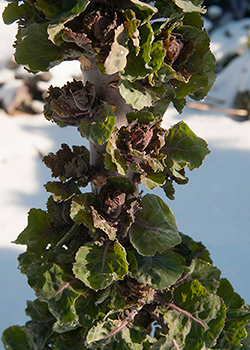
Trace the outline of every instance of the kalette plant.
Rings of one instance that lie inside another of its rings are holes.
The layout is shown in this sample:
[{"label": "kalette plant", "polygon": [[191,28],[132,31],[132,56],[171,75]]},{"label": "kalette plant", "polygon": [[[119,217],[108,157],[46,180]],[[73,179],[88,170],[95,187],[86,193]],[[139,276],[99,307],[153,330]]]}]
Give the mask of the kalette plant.
[{"label": "kalette plant", "polygon": [[[209,38],[204,30],[201,16],[205,11],[200,0],[162,0],[153,2],[136,0],[90,1],[12,0],[3,13],[5,23],[9,24],[17,20],[19,25],[15,46],[15,60],[31,72],[45,71],[65,60],[80,60],[84,80],[68,82],[62,88],[50,87],[44,109],[45,117],[62,127],[75,126],[82,136],[89,140],[89,150],[81,145],[70,147],[63,143],[56,154],[50,153],[43,160],[55,179],[44,186],[50,194],[46,210],[30,209],[27,226],[14,243],[28,246],[26,252],[19,256],[19,267],[38,297],[34,302],[28,301],[26,312],[31,319],[25,326],[13,326],[4,331],[2,338],[5,349],[17,350],[126,349],[140,350],[181,349],[189,350],[214,349],[234,350],[250,348],[247,332],[250,316],[249,308],[226,279],[221,279],[219,270],[213,265],[208,252],[202,244],[179,232],[173,215],[167,204],[155,194],[141,194],[139,186],[143,185],[149,190],[162,186],[168,199],[174,199],[174,184],[187,184],[185,168],[192,170],[199,167],[209,151],[206,142],[194,134],[182,120],[167,131],[161,127],[162,116],[170,102],[181,112],[187,95],[197,100],[205,97],[214,81],[214,58],[209,49]],[[91,183],[91,192],[84,193],[83,188]]]}]

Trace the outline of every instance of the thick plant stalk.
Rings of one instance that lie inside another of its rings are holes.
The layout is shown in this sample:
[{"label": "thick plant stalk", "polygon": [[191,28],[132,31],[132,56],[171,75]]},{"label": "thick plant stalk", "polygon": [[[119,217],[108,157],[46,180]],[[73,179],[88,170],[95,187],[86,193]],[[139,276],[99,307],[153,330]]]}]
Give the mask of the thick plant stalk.
[{"label": "thick plant stalk", "polygon": [[[85,85],[87,81],[94,84],[95,90],[97,97],[111,105],[115,107],[115,113],[117,118],[116,125],[118,129],[122,126],[127,124],[126,114],[132,111],[131,105],[127,104],[123,97],[121,95],[118,88],[119,76],[118,72],[112,75],[104,75],[100,70],[96,63],[95,59],[91,59],[91,65],[85,66],[82,62],[81,65],[83,80]],[[87,59],[79,58],[80,62]]]},{"label": "thick plant stalk", "polygon": [[[118,88],[118,83],[119,75],[118,73],[111,75],[103,75],[96,63],[94,58],[89,60],[84,56],[80,58],[83,81],[84,85],[85,83],[90,82],[94,84],[96,95],[99,99],[106,102],[110,105],[114,107],[115,110],[116,120],[115,128],[119,129],[123,126],[126,126],[127,124],[126,114],[132,111],[131,105],[128,105],[124,99],[121,95]],[[106,149],[106,144],[99,145],[95,145],[90,140],[90,165],[95,168],[100,168],[104,170],[103,164],[104,162],[104,156]],[[101,180],[98,185],[97,182],[92,182],[92,190],[94,194],[98,194],[103,184],[105,184],[105,177],[102,184]],[[105,170],[106,176],[113,175],[113,172]]]}]

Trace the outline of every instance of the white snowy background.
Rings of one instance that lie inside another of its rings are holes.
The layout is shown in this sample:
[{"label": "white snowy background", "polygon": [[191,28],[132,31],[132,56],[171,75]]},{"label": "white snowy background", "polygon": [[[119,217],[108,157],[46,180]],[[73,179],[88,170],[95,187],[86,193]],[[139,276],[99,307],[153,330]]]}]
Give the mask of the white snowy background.
[{"label": "white snowy background", "polygon": [[[168,127],[183,119],[196,134],[207,141],[211,151],[200,168],[189,173],[189,184],[182,186],[176,185],[175,201],[169,201],[161,190],[154,191],[164,199],[173,211],[180,231],[203,243],[209,250],[214,263],[222,272],[222,276],[228,278],[237,292],[250,304],[250,187],[249,183],[250,163],[250,121],[238,122],[224,113],[202,112],[187,107],[181,116],[171,106],[165,114],[164,127]],[[9,116],[0,108],[0,334],[10,325],[23,325],[28,319],[25,314],[26,300],[32,300],[36,297],[26,281],[26,277],[17,269],[17,257],[26,248],[11,243],[25,227],[27,223],[27,213],[32,207],[45,209],[45,204],[48,196],[42,185],[50,180],[50,172],[41,161],[41,154],[58,151],[62,142],[77,145],[84,142],[74,127],[61,128],[46,121],[42,114],[34,116],[19,114],[21,115]],[[244,91],[250,87],[250,50],[247,46],[250,19],[244,19],[240,21],[228,22],[211,34],[212,50],[219,62],[229,55],[240,54],[228,66],[219,73],[215,84],[206,101],[220,101],[219,107],[232,107],[237,91]],[[0,81],[8,82],[0,90],[0,98],[11,99],[16,88],[13,73],[5,68],[8,61],[12,59],[13,51],[12,45],[16,31],[16,25],[5,26],[0,18]],[[50,83],[59,86],[79,74],[79,62],[61,64],[52,70],[52,79]],[[6,3],[0,0],[0,12],[2,12]],[[0,341],[0,350],[4,349]]]}]

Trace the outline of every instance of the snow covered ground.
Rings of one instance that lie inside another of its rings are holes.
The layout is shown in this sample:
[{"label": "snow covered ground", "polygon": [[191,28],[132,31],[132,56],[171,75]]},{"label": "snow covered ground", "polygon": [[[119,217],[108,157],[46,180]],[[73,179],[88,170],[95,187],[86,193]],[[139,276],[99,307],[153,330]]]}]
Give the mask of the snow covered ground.
[{"label": "snow covered ground", "polygon": [[[250,188],[249,184],[250,162],[250,121],[238,122],[222,113],[202,112],[187,108],[181,116],[171,108],[165,113],[164,126],[167,127],[183,119],[197,135],[207,140],[211,153],[206,158],[201,168],[189,173],[190,182],[183,186],[176,186],[176,198],[173,202],[165,199],[175,215],[179,230],[204,243],[210,251],[215,265],[221,269],[223,277],[228,278],[237,292],[250,304],[250,230]],[[0,111],[0,231],[0,335],[5,328],[14,325],[23,325],[28,319],[25,315],[26,300],[34,300],[34,294],[27,284],[26,279],[17,269],[17,256],[25,248],[11,243],[26,226],[28,210],[33,207],[44,208],[48,196],[42,185],[50,179],[50,173],[41,160],[41,155],[59,149],[62,141],[71,145],[83,142],[75,128],[60,128],[47,122],[42,115],[33,116],[23,115],[11,117]],[[250,19],[243,22],[232,23],[234,30],[230,40],[225,41],[225,33],[229,28],[221,29],[212,35],[212,48],[218,59],[222,59],[225,52],[246,52],[237,58],[220,73],[210,95],[210,99],[219,98],[223,107],[230,107],[237,91],[243,91],[250,82],[250,52],[246,50],[247,34],[250,24]],[[16,30],[14,26],[4,26],[0,20],[1,41],[0,46],[0,76],[7,73],[3,68],[12,55],[12,44]],[[67,69],[69,74],[77,74],[77,62],[70,73],[68,64],[54,68],[53,79],[60,84],[59,80]],[[0,0],[0,13],[6,5]],[[161,189],[154,192],[165,198]],[[0,350],[4,349],[0,343]]]}]

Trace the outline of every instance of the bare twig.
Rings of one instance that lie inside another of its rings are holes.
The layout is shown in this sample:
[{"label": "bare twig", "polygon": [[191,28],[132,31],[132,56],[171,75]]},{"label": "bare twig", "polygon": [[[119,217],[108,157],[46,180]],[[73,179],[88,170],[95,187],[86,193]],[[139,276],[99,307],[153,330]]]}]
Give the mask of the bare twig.
[{"label": "bare twig", "polygon": [[239,109],[227,108],[223,108],[211,106],[207,104],[190,102],[187,102],[187,107],[194,109],[202,110],[205,111],[209,111],[209,110],[220,113],[224,113],[232,115],[243,116],[248,116],[249,114],[247,110],[245,109]]}]

